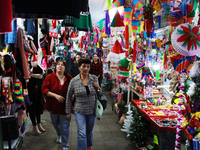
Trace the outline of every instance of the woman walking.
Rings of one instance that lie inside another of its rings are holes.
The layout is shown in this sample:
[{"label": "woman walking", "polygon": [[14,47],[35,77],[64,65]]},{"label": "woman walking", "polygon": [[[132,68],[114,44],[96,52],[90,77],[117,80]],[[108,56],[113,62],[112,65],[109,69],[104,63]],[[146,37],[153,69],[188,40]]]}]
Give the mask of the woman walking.
[{"label": "woman walking", "polygon": [[46,102],[45,107],[50,113],[51,120],[54,127],[57,133],[58,137],[56,141],[56,142],[61,143],[62,143],[63,150],[68,150],[68,146],[69,130],[70,123],[66,118],[65,107],[66,99],[66,95],[68,90],[68,86],[70,81],[73,77],[65,72],[67,72],[67,65],[63,60],[59,60],[56,64],[54,73],[50,74],[46,77],[42,86],[42,94],[47,97],[46,98]]},{"label": "woman walking", "polygon": [[77,127],[78,140],[77,149],[80,150],[91,150],[93,141],[93,131],[95,120],[96,118],[94,113],[96,100],[95,101],[96,90],[100,90],[97,77],[94,75],[89,74],[90,69],[91,65],[91,60],[87,58],[81,58],[78,63],[79,71],[80,69],[80,74],[78,75],[72,79],[69,85],[66,102],[66,106],[67,120],[71,122],[71,99],[73,95],[73,93],[76,98],[76,100],[74,106],[74,113],[76,121]]}]

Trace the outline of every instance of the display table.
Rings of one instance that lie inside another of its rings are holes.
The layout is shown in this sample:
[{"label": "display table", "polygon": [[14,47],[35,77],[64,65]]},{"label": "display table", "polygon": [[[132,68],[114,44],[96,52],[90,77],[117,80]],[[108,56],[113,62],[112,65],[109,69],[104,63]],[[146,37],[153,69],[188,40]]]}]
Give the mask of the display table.
[{"label": "display table", "polygon": [[[137,108],[138,112],[140,112],[155,128],[154,138],[155,148],[157,150],[174,150],[175,145],[176,129],[175,123],[173,127],[164,126],[157,122],[155,121],[160,120],[168,120],[173,119],[177,117],[176,114],[171,113],[171,115],[169,116],[164,116],[166,115],[161,116],[157,116],[152,113],[155,111],[159,111],[156,109],[141,109],[140,106],[141,104],[145,103],[146,100],[131,100],[132,104]],[[181,134],[183,134],[185,130],[185,127],[181,127]],[[163,109],[165,110],[169,110],[169,112],[175,111],[179,111],[178,110],[172,109]],[[154,103],[146,103],[146,105],[154,105]]]},{"label": "display table", "polygon": [[[159,110],[157,109],[141,109],[140,106],[144,101],[145,103],[145,100],[133,100],[131,101],[132,103],[137,109],[147,120],[147,121],[151,122],[154,127],[159,131],[174,131],[174,132],[176,131],[176,127],[161,126],[156,122],[154,121],[157,119],[172,119],[177,118],[177,117],[176,113],[173,114],[172,112],[174,111],[174,112],[178,112],[178,109],[162,109],[165,110],[170,110],[168,111],[172,113],[171,114],[170,116],[164,115],[160,116],[156,115],[153,115],[152,112],[157,111]],[[147,103],[147,105],[154,105],[154,103]],[[181,127],[181,130],[183,131],[186,129],[183,127]],[[184,110],[183,111],[184,113]]]}]

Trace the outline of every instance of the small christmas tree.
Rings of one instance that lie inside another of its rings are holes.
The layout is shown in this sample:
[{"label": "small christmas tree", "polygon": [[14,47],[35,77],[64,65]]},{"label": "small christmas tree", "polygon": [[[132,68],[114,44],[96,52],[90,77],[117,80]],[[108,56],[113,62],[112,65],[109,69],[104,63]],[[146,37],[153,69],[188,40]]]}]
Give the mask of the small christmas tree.
[{"label": "small christmas tree", "polygon": [[145,143],[145,139],[147,135],[147,130],[150,124],[137,110],[134,106],[133,111],[133,117],[134,115],[132,123],[130,127],[130,135],[129,137],[130,139],[133,143],[138,145],[139,146],[143,146]]},{"label": "small christmas tree", "polygon": [[196,85],[194,89],[194,95],[191,96],[191,100],[195,103],[200,103],[200,76],[195,76],[197,77],[193,77],[192,80]]},{"label": "small christmas tree", "polygon": [[127,137],[131,136],[130,135],[130,127],[133,121],[133,111],[130,109],[134,106],[131,104],[129,104],[128,107],[128,111],[126,116],[126,120],[125,118],[121,131],[126,132],[127,133]]},{"label": "small christmas tree", "polygon": [[[190,76],[192,80],[195,84],[194,90],[194,94],[192,95],[191,96],[192,107],[195,107],[195,103],[200,103],[200,61],[197,61],[190,71]],[[197,109],[200,110],[200,108]]]}]

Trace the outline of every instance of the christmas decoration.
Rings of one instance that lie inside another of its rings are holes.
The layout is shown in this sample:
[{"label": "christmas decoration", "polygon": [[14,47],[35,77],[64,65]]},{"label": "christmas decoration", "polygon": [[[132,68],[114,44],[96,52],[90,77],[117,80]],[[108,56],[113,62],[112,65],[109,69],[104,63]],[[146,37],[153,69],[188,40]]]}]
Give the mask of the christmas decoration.
[{"label": "christmas decoration", "polygon": [[180,72],[184,72],[184,73],[189,71],[194,64],[195,57],[193,56],[183,56],[177,53],[175,53],[169,56],[168,57],[170,58],[172,65],[173,66],[175,71]]},{"label": "christmas decoration", "polygon": [[116,0],[116,1],[112,3],[110,9],[113,8],[117,7],[124,6],[125,21],[125,25],[128,25],[130,20],[130,16],[131,14],[132,8],[136,8],[138,10],[142,10],[143,8],[143,4],[139,1],[141,0]]},{"label": "christmas decoration", "polygon": [[109,61],[116,62],[116,63],[122,59],[126,58],[125,57],[125,53],[124,53],[120,44],[118,40],[116,40],[115,44],[108,55],[107,56],[107,61]]},{"label": "christmas decoration", "polygon": [[105,33],[106,35],[110,35],[111,34],[110,23],[109,10],[106,10],[105,19]]},{"label": "christmas decoration", "polygon": [[[180,8],[181,7],[172,7],[170,11],[170,12],[169,16],[167,13],[168,17],[168,19],[171,26],[175,27],[182,23],[183,23],[184,19],[183,17],[183,13]],[[167,7],[169,7],[168,5]]]},{"label": "christmas decoration", "polygon": [[147,31],[147,36],[150,37],[152,31],[154,26],[153,19],[153,12],[154,10],[152,5],[147,3],[147,4],[144,5],[143,10],[144,8],[143,15],[144,13],[145,28],[146,33]]},{"label": "christmas decoration", "polygon": [[195,13],[194,8],[191,4],[187,4],[187,21],[191,24],[195,16]]},{"label": "christmas decoration", "polygon": [[174,47],[175,51],[182,55],[187,56],[193,56],[199,53],[200,51],[200,30],[198,26],[191,25],[191,24],[186,23],[178,26],[173,32],[171,37],[172,39],[172,46]]},{"label": "christmas decoration", "polygon": [[137,110],[134,106],[133,111],[133,120],[131,125],[130,126],[130,132],[129,137],[131,141],[135,144],[139,146],[144,146],[146,137],[147,136],[148,128],[150,124]]},{"label": "christmas decoration", "polygon": [[[192,106],[194,107],[195,102],[196,103],[200,103],[200,61],[197,61],[195,65],[192,67],[189,75],[194,83],[195,83],[193,94],[194,95],[191,95]],[[199,110],[200,110],[199,106],[196,111]]]},{"label": "christmas decoration", "polygon": [[129,104],[128,107],[128,111],[126,117],[126,119],[125,119],[122,127],[121,130],[122,131],[127,133],[127,137],[131,136],[130,135],[130,127],[133,121],[133,111],[130,109],[133,107],[132,104]]}]

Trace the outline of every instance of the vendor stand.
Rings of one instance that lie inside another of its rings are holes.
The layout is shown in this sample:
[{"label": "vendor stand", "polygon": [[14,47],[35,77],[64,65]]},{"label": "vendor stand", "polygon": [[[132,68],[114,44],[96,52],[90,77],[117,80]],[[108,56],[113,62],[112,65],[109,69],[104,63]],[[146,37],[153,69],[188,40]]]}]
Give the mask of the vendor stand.
[{"label": "vendor stand", "polygon": [[[115,38],[119,40],[111,49],[111,50],[107,57],[107,60],[116,65],[114,70],[109,70],[113,80],[113,88],[110,93],[113,100],[113,106],[117,106],[122,101],[123,90],[128,91],[127,106],[128,110],[124,121],[123,130],[131,140],[140,146],[144,144],[144,142],[139,142],[130,136],[134,136],[134,132],[141,127],[134,124],[134,117],[131,111],[129,100],[134,105],[138,112],[155,127],[156,131],[154,141],[156,149],[164,150],[165,149],[169,150],[172,149],[178,150],[182,149],[180,142],[181,136],[181,131],[185,131],[191,144],[193,137],[200,137],[200,135],[194,133],[194,127],[200,128],[200,124],[198,120],[199,115],[190,113],[200,111],[199,98],[198,90],[200,81],[196,81],[199,75],[198,73],[193,76],[195,79],[191,79],[189,71],[197,61],[195,57],[199,52],[200,38],[199,27],[191,24],[195,13],[194,8],[191,4],[187,4],[184,0],[178,2],[176,1],[160,1],[162,0],[141,3],[140,1],[132,3],[126,3],[129,1],[118,0],[114,2],[107,8],[109,9],[122,6],[125,8],[120,13],[119,8],[115,16],[120,18],[118,19],[113,19],[112,23],[119,19],[122,27],[125,27],[125,31],[118,32],[114,32]],[[189,86],[188,86],[187,82],[192,80],[196,83],[195,88],[195,94],[188,93]],[[144,137],[145,133],[141,131],[136,137]],[[129,60],[128,68],[123,62]],[[131,133],[130,129],[131,127],[135,127]],[[197,2],[195,2],[195,6],[197,9]],[[157,28],[158,23],[158,29],[156,32],[155,28]],[[161,25],[165,28],[160,29]],[[124,17],[124,25],[123,21],[122,17]]]},{"label": "vendor stand", "polygon": [[[131,102],[144,117],[154,126],[155,130],[154,138],[155,148],[161,150],[170,150],[174,149],[175,144],[174,140],[175,140],[176,131],[176,127],[178,114],[178,110],[176,109],[163,108],[158,109],[154,109],[152,108],[156,105],[153,103],[146,103],[146,100],[132,100]],[[184,124],[185,120],[185,116],[181,116],[183,125],[181,128],[182,131],[185,131]]]}]

